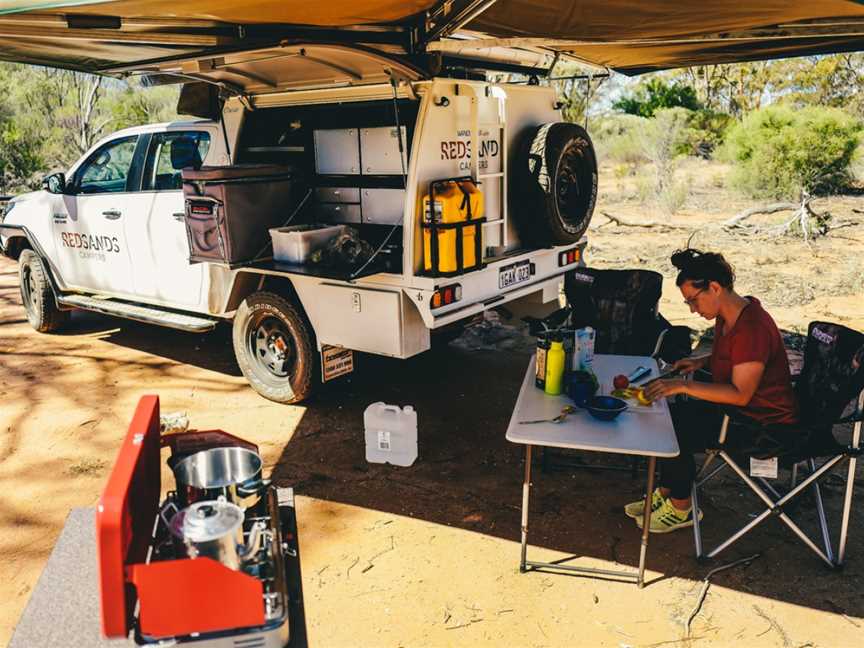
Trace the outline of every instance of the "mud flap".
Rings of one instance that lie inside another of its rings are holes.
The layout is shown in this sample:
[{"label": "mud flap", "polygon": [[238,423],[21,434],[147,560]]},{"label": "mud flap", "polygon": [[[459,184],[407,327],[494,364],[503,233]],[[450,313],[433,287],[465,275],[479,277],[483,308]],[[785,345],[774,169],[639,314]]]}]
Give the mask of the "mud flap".
[{"label": "mud flap", "polygon": [[326,382],[341,376],[352,373],[354,369],[354,361],[353,350],[342,347],[329,345],[322,345],[321,350],[321,356],[322,382]]}]

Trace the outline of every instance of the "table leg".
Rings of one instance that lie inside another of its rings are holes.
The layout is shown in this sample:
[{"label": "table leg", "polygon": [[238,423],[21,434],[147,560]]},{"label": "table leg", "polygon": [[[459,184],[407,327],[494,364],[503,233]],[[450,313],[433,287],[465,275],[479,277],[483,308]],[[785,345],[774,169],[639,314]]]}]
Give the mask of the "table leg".
[{"label": "table leg", "polygon": [[648,543],[651,511],[651,505],[654,487],[654,479],[656,464],[656,458],[651,456],[648,462],[648,471],[647,486],[644,509],[643,524],[637,585],[640,589],[644,587],[644,574]]},{"label": "table leg", "polygon": [[532,446],[527,444],[526,445],[525,465],[522,495],[521,530],[521,553],[520,572],[524,573],[526,569],[527,539],[528,527],[528,516],[529,496],[531,472],[531,462]]}]

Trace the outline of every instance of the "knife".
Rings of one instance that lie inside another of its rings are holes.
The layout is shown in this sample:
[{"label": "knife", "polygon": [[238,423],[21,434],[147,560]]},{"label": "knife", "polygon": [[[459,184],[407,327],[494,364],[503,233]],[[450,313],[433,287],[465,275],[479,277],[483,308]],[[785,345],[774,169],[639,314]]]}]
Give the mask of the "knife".
[{"label": "knife", "polygon": [[665,373],[664,373],[657,377],[647,381],[639,385],[632,385],[635,387],[643,388],[652,383],[656,381],[672,377],[678,375],[681,371],[678,369],[674,369]]}]

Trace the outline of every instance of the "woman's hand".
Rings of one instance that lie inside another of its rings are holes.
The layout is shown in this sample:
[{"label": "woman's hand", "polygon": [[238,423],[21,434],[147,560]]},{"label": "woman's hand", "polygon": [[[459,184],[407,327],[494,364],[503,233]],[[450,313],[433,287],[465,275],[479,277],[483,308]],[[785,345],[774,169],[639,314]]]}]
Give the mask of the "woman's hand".
[{"label": "woman's hand", "polygon": [[662,397],[666,397],[681,394],[686,394],[689,382],[679,379],[665,379],[663,380],[656,380],[647,386],[644,390],[645,396],[652,401],[656,400]]},{"label": "woman's hand", "polygon": [[701,357],[699,358],[685,358],[678,360],[673,364],[673,368],[681,374],[683,375],[687,375],[703,368],[706,363],[706,357]]}]

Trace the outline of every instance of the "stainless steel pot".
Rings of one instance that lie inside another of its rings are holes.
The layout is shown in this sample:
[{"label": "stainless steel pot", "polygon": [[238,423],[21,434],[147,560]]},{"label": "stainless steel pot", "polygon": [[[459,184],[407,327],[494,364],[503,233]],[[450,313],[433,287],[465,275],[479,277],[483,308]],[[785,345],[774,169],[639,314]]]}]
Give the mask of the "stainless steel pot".
[{"label": "stainless steel pot", "polygon": [[197,502],[175,514],[170,521],[170,528],[173,535],[185,545],[186,554],[191,558],[208,557],[234,570],[240,570],[244,562],[259,551],[262,538],[262,528],[258,523],[251,529],[248,546],[243,544],[243,530],[244,512],[239,506],[220,498],[219,500]]},{"label": "stainless steel pot", "polygon": [[259,502],[270,482],[261,478],[262,460],[256,452],[240,447],[224,447],[205,450],[186,457],[175,464],[173,470],[176,479],[178,496],[181,506],[187,506],[199,501],[215,500],[221,496],[233,503],[244,508],[252,507]]}]

